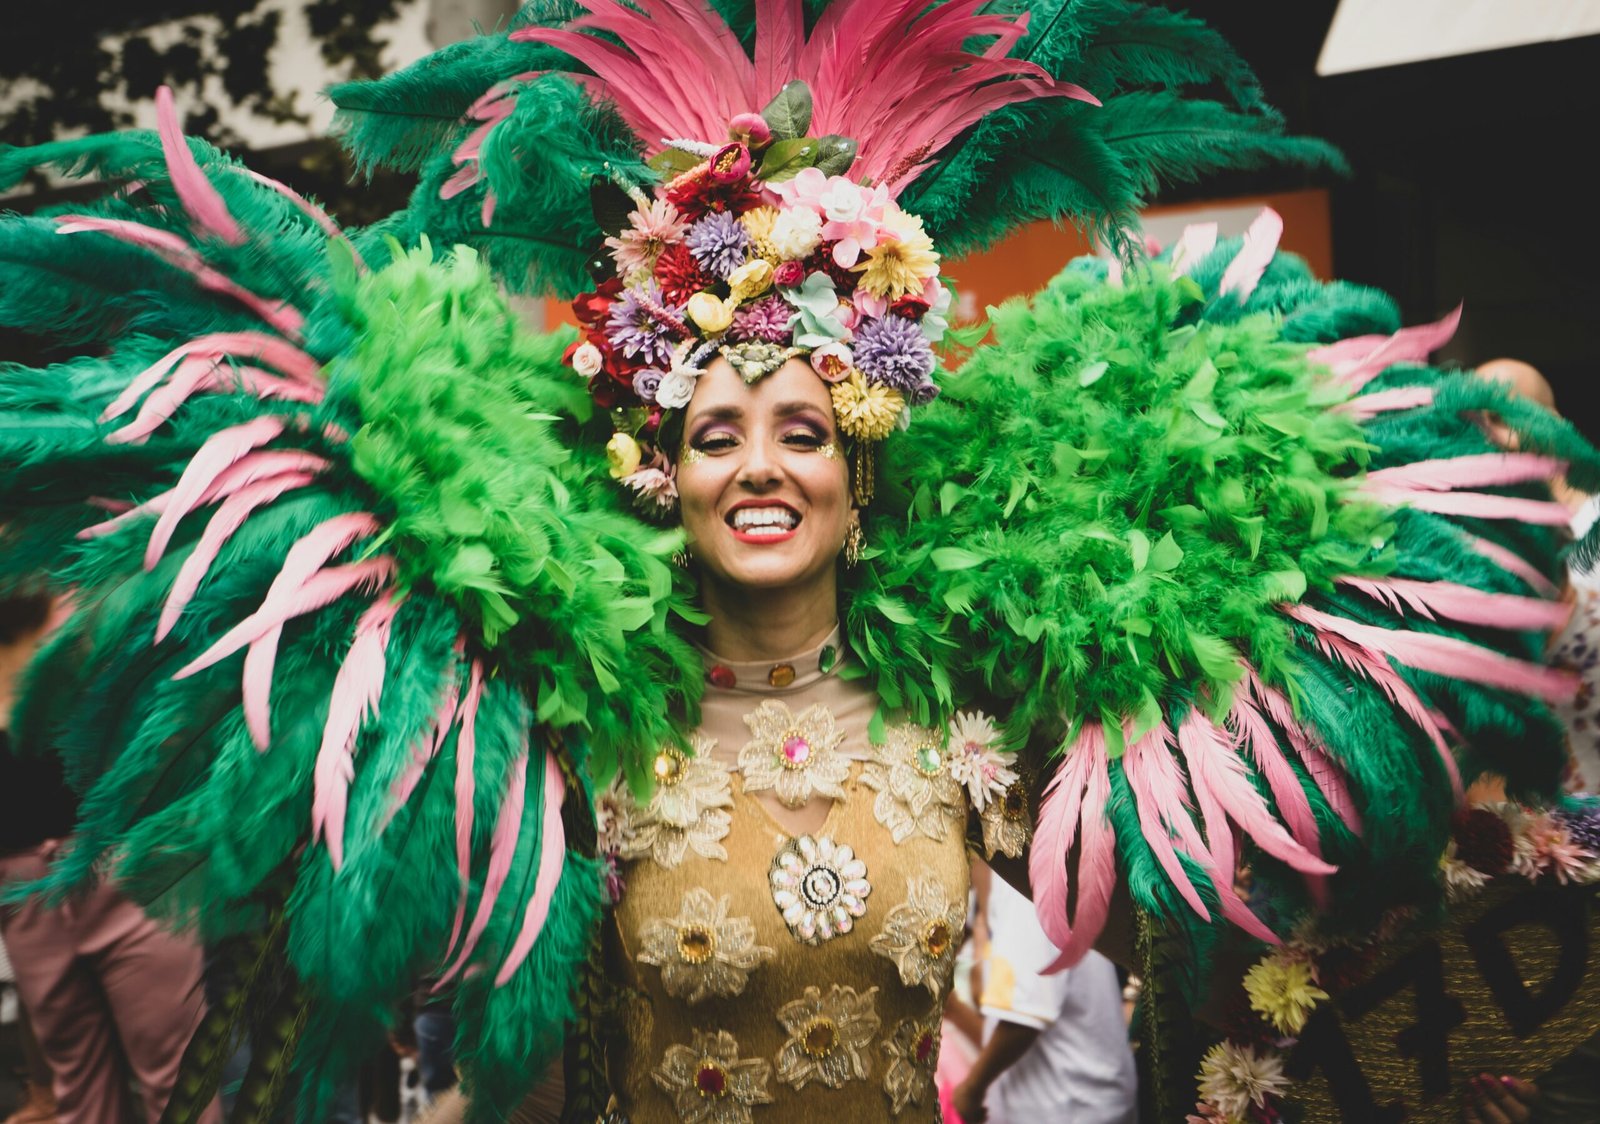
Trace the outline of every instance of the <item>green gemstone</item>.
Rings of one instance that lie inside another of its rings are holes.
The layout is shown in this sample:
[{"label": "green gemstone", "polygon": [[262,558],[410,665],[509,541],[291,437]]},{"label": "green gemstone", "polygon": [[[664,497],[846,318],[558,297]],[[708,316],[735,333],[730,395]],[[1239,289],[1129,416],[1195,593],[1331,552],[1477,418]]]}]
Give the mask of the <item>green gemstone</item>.
[{"label": "green gemstone", "polygon": [[838,651],[833,645],[827,645],[821,650],[819,660],[819,670],[824,673],[830,672],[836,664],[838,657]]},{"label": "green gemstone", "polygon": [[943,756],[939,749],[930,745],[920,746],[915,752],[914,761],[919,771],[929,776],[937,774],[943,766]]}]

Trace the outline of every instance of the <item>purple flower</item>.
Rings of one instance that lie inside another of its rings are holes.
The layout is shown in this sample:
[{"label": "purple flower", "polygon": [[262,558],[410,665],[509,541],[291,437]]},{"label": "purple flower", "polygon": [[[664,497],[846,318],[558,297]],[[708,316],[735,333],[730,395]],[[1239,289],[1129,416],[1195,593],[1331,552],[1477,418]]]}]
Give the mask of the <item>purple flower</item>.
[{"label": "purple flower", "polygon": [[1592,853],[1600,854],[1600,802],[1589,802],[1581,808],[1563,809],[1556,811],[1556,818],[1565,826],[1572,841]]},{"label": "purple flower", "polygon": [[928,342],[917,323],[892,313],[880,318],[866,319],[857,327],[853,347],[856,366],[873,382],[900,390],[914,398],[919,393],[926,395],[930,376],[936,365],[936,359]]},{"label": "purple flower", "polygon": [[724,280],[746,260],[746,253],[750,236],[736,214],[724,211],[707,214],[692,225],[685,238],[685,243],[698,264],[706,271]]},{"label": "purple flower", "polygon": [[676,340],[687,336],[680,309],[665,303],[660,287],[653,281],[648,281],[642,287],[626,289],[612,307],[606,327],[607,338],[628,357],[636,357],[647,363],[665,366],[671,362],[673,344]]},{"label": "purple flower", "polygon": [[663,372],[654,368],[644,368],[634,374],[633,381],[633,387],[636,394],[646,403],[655,403],[657,388],[663,376]]},{"label": "purple flower", "polygon": [[789,323],[794,311],[790,305],[776,294],[745,305],[736,311],[731,331],[734,341],[761,341],[775,343],[786,343],[790,337]]}]

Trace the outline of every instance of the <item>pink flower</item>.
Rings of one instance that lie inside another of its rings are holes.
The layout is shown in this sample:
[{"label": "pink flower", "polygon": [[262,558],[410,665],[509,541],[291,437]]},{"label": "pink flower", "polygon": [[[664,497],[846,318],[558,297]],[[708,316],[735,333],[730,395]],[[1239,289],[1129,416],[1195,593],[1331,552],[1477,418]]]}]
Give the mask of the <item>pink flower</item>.
[{"label": "pink flower", "polygon": [[758,113],[747,112],[736,115],[730,123],[729,133],[731,140],[744,143],[753,148],[759,149],[769,144],[772,138],[771,128],[762,116]]},{"label": "pink flower", "polygon": [[873,295],[864,289],[858,288],[852,293],[852,302],[857,311],[868,318],[881,318],[887,314],[889,306],[888,302],[885,298]]},{"label": "pink flower", "polygon": [[853,366],[853,356],[848,346],[842,343],[834,342],[816,349],[811,353],[810,360],[813,367],[824,380],[830,384],[843,381],[849,374]]},{"label": "pink flower", "polygon": [[797,261],[787,261],[778,266],[774,273],[773,281],[775,286],[782,288],[794,288],[799,286],[805,278],[805,272],[804,263]]},{"label": "pink flower", "polygon": [[712,179],[721,183],[731,183],[742,180],[749,174],[751,166],[750,152],[744,144],[736,142],[723,146],[709,161],[709,173]]},{"label": "pink flower", "polygon": [[1551,873],[1564,885],[1579,879],[1596,857],[1573,841],[1565,826],[1547,814],[1540,814],[1532,819],[1527,828],[1526,838],[1530,846],[1526,865],[1540,873]]},{"label": "pink flower", "polygon": [[769,190],[778,196],[785,205],[809,207],[819,215],[823,215],[824,210],[821,200],[828,187],[828,176],[819,169],[813,167],[804,169],[788,181],[769,185]]},{"label": "pink flower", "polygon": [[661,254],[668,246],[682,242],[687,229],[687,223],[672,203],[662,199],[653,199],[647,207],[629,213],[629,226],[614,237],[608,237],[605,241],[618,265],[619,272],[625,277],[652,270]]}]

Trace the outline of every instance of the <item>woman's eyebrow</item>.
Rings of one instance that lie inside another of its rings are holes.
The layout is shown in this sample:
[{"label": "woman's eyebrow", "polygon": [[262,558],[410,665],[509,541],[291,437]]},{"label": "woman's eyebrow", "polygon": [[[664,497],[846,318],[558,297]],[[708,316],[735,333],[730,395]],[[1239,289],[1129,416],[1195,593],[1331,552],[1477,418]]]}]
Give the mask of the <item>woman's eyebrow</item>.
[{"label": "woman's eyebrow", "polygon": [[[708,407],[697,412],[694,419],[696,423],[706,419],[718,421],[735,420],[745,417],[745,409],[737,404],[730,403],[722,405]],[[818,404],[801,400],[778,403],[773,409],[773,414],[780,418],[787,418],[803,413],[822,414],[822,408]]]}]

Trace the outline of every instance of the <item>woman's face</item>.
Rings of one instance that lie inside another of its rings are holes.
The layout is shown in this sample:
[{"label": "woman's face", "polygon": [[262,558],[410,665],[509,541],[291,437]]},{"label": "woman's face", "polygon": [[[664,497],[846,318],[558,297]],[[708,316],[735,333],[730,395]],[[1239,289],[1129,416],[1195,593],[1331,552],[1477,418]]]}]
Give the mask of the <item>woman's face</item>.
[{"label": "woman's face", "polygon": [[693,555],[706,576],[724,584],[755,589],[781,589],[830,578],[851,518],[848,464],[836,432],[829,388],[804,360],[792,359],[772,374],[748,387],[730,365],[719,357],[700,376],[685,414],[684,443],[678,470],[680,508]]}]

